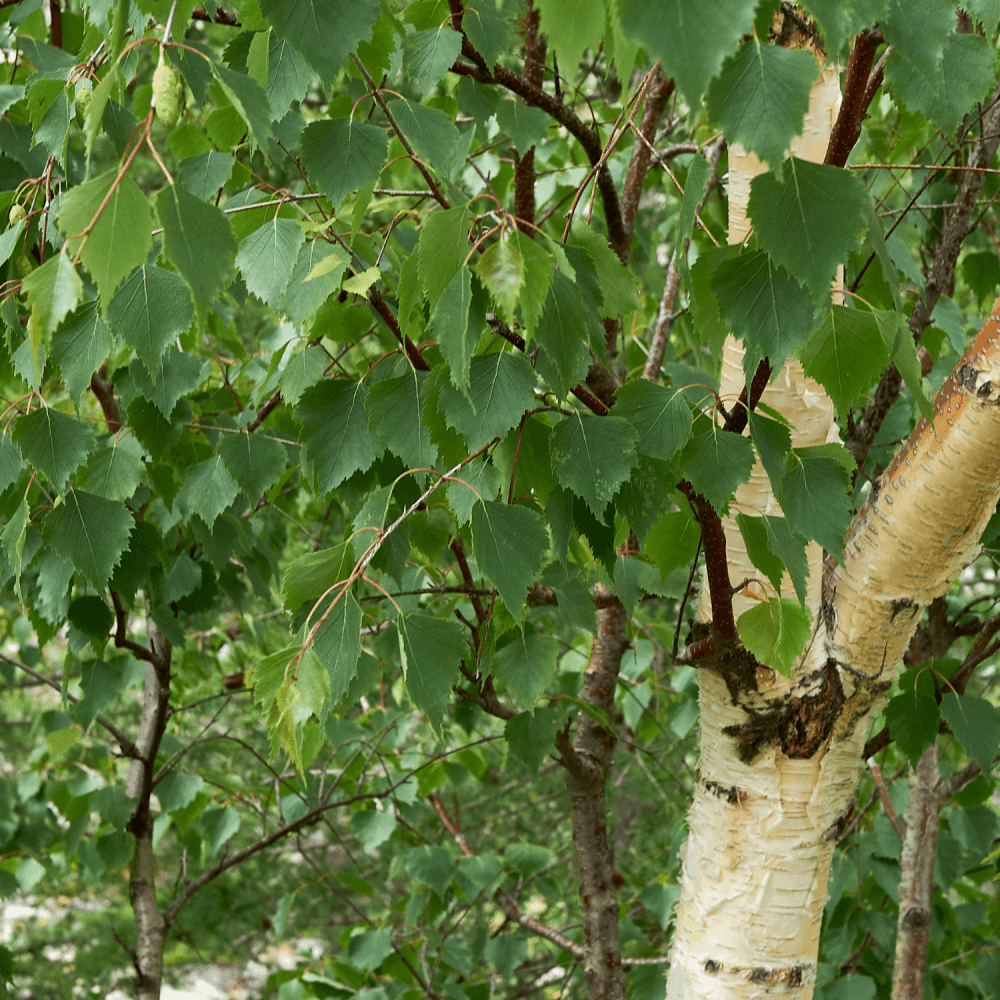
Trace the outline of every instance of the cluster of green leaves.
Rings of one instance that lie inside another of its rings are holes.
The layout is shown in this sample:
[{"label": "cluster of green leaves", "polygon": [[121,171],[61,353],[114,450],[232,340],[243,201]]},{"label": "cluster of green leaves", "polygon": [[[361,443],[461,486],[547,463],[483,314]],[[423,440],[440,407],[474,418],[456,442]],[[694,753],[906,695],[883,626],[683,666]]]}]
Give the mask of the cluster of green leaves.
[{"label": "cluster of green leaves", "polygon": [[[178,707],[218,693],[221,674],[245,672],[261,728],[247,744],[248,774],[238,782],[221,759],[189,753],[195,719],[163,742],[161,762],[181,760],[157,785],[159,844],[203,869],[272,822],[293,822],[337,788],[347,799],[334,830],[369,860],[341,870],[334,891],[282,875],[275,937],[321,899],[348,897],[371,921],[345,926],[325,977],[293,975],[306,996],[419,993],[417,954],[436,954],[435,987],[457,997],[488,996],[491,973],[517,978],[525,959],[567,958],[522,930],[493,937],[501,918],[481,902],[504,885],[564,924],[578,905],[552,873],[567,861],[558,818],[540,825],[509,809],[506,853],[484,834],[471,858],[454,851],[426,797],[448,784],[475,800],[547,785],[544,764],[577,698],[594,620],[592,585],[604,583],[649,636],[624,667],[617,706],[637,741],[689,739],[697,711],[690,667],[667,679],[659,668],[698,547],[698,525],[676,484],[685,481],[721,513],[759,458],[785,516],[740,513],[750,556],[776,592],[786,569],[799,599],[767,602],[739,622],[743,641],[763,661],[787,671],[807,638],[804,545],[812,539],[839,555],[852,510],[849,459],[840,445],[792,449],[788,425],[764,407],[750,416],[748,437],[720,429],[715,363],[727,331],[744,339],[748,372],[797,354],[846,417],[892,360],[911,388],[886,425],[896,439],[926,404],[899,281],[921,282],[912,254],[927,234],[908,223],[886,237],[878,208],[907,198],[913,185],[782,157],[806,110],[816,59],[764,42],[777,3],[661,4],[652,0],[535,4],[564,73],[589,48],[600,83],[593,112],[615,181],[624,177],[634,139],[621,123],[635,108],[609,86],[660,59],[686,102],[685,133],[704,143],[721,128],[774,167],[752,183],[750,245],[725,249],[725,205],[713,200],[694,218],[711,167],[699,152],[673,161],[684,194],[651,199],[639,212],[628,269],[609,247],[599,208],[586,208],[591,165],[576,138],[490,77],[489,66],[518,66],[520,2],[470,0],[458,24],[447,2],[241,0],[228,24],[189,20],[193,4],[163,0],[63,5],[58,45],[41,0],[24,0],[0,12],[0,46],[13,53],[0,78],[0,204],[10,223],[0,234],[0,378],[7,410],[0,438],[0,557],[7,635],[28,667],[63,666],[62,695],[34,725],[39,740],[25,778],[5,783],[0,891],[36,888],[45,875],[111,885],[132,854],[121,768],[98,735],[98,715],[132,726],[143,667],[125,643],[147,614],[174,646],[172,696]],[[886,3],[807,3],[832,54],[878,17],[892,46],[884,114],[869,124],[866,151],[889,163],[957,123],[992,85],[995,54],[980,36],[955,34],[952,8],[935,0],[914,20]],[[573,391],[608,353],[604,316],[638,332],[654,322],[661,292],[658,247],[692,239],[691,267],[682,262],[691,309],[678,318],[659,382],[642,380],[643,338],[625,338],[614,361],[627,375],[610,412]],[[622,935],[628,955],[655,952],[668,928],[679,842],[651,823],[664,864],[635,860]],[[182,120],[168,130],[152,108],[154,69],[161,55],[185,81]],[[963,258],[965,312],[975,314],[996,268],[985,243]],[[536,225],[519,227],[514,217],[515,161],[534,148]],[[944,372],[963,340],[965,319],[941,309],[938,332],[925,341]],[[499,721],[454,693],[487,681],[512,716]],[[829,282],[844,259],[861,297],[832,306]],[[468,46],[482,56],[485,75],[454,72]],[[634,995],[655,997],[662,980],[635,969]],[[988,4],[971,5],[989,34],[998,26]],[[110,29],[128,29],[120,52],[103,47]],[[276,794],[262,805],[255,786],[274,780]],[[199,923],[210,933],[212,905],[198,903]],[[889,141],[890,126],[908,128],[906,143]],[[248,726],[246,706],[223,717]],[[450,753],[431,763],[436,737]],[[619,554],[633,535],[642,554]]]}]

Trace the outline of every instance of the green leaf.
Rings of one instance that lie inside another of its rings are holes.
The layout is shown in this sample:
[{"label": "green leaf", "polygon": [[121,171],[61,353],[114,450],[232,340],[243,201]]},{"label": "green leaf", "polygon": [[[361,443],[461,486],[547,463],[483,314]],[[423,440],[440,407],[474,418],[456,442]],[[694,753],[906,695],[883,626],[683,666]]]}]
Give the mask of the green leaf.
[{"label": "green leaf", "polygon": [[204,786],[204,780],[200,775],[190,774],[176,769],[169,772],[155,787],[155,793],[160,804],[162,812],[168,813],[180,810],[192,803]]},{"label": "green leaf", "polygon": [[768,357],[773,371],[779,370],[786,360],[809,335],[813,328],[813,302],[807,291],[763,251],[753,251],[719,264],[711,278],[711,288],[717,297],[719,312],[732,329],[735,336],[743,340],[746,353],[743,364],[748,381],[752,379],[761,360]]},{"label": "green leaf", "polygon": [[495,500],[503,483],[503,476],[495,466],[487,462],[477,462],[462,469],[447,487],[448,502],[459,524],[465,524],[471,519],[473,510],[480,500]]},{"label": "green leaf", "polygon": [[534,391],[537,381],[534,371],[523,355],[505,352],[472,358],[468,398],[450,384],[442,386],[441,397],[447,424],[462,434],[470,450],[474,451],[495,438],[504,436],[535,403]]},{"label": "green leaf", "polygon": [[319,493],[324,495],[357,471],[366,471],[383,450],[370,427],[364,404],[369,392],[363,383],[345,379],[334,379],[323,381],[303,392],[295,415],[303,424],[302,440],[304,457],[317,478]]},{"label": "green leaf", "polygon": [[201,827],[208,842],[208,849],[207,856],[212,859],[221,849],[239,830],[241,823],[240,815],[236,810],[230,807],[222,807],[204,811],[200,818]]},{"label": "green leaf", "polygon": [[193,593],[201,586],[203,573],[201,566],[184,552],[174,559],[168,574],[162,581],[157,596],[160,601],[165,604],[171,604]]},{"label": "green leaf", "polygon": [[469,205],[463,205],[449,210],[437,210],[430,214],[423,225],[418,242],[418,254],[417,271],[429,304],[433,311],[439,298],[462,266],[469,249],[468,242],[470,218]]},{"label": "green leaf", "polygon": [[405,851],[402,855],[403,866],[407,873],[420,882],[429,886],[443,899],[455,873],[455,861],[445,848],[429,845],[423,845]]},{"label": "green leaf", "polygon": [[[61,199],[57,225],[67,240],[67,246],[71,253],[79,252],[83,264],[94,278],[102,302],[108,302],[123,279],[144,262],[152,246],[153,219],[148,200],[134,180],[126,176],[112,189],[118,177],[118,169],[113,169],[71,189]],[[93,227],[82,243],[70,240],[72,236],[82,233],[96,217]]]},{"label": "green leaf", "polygon": [[804,0],[803,7],[814,17],[824,37],[826,54],[833,60],[840,54],[845,40],[855,33],[859,24],[870,17],[872,21],[879,16],[877,12],[878,4],[874,6],[867,0]]},{"label": "green leaf", "polygon": [[680,460],[684,474],[694,488],[705,497],[718,512],[724,512],[732,494],[739,485],[749,480],[754,462],[754,453],[750,440],[738,434],[725,432],[713,422],[705,421],[707,429],[693,436],[681,453]]},{"label": "green leaf", "polygon": [[114,614],[101,598],[93,594],[75,599],[70,605],[68,612],[68,618],[72,625],[87,635],[94,638],[103,638],[107,636],[114,622]]},{"label": "green leaf", "polygon": [[560,398],[564,398],[575,385],[586,376],[590,358],[590,335],[598,320],[586,307],[581,297],[579,288],[562,271],[554,273],[545,306],[536,331],[536,340],[541,350],[538,365],[540,373],[553,387]]},{"label": "green leaf", "polygon": [[676,569],[690,565],[697,553],[701,530],[686,504],[676,511],[669,511],[662,513],[647,534],[645,541],[645,551],[659,570],[661,582],[665,581],[668,575]]},{"label": "green leaf", "polygon": [[722,0],[707,7],[694,7],[684,0],[624,0],[621,9],[622,28],[627,38],[636,40],[646,47],[650,57],[661,59],[667,77],[674,77],[689,106],[697,108],[710,80],[719,72],[725,58],[734,50],[740,38],[750,33],[756,4],[751,0]]},{"label": "green leaf", "polygon": [[500,877],[504,871],[504,864],[500,858],[491,854],[481,854],[471,857],[467,856],[458,860],[455,880],[471,901],[485,891],[490,892],[499,886],[502,880]]},{"label": "green leaf", "polygon": [[421,423],[422,402],[421,391],[427,373],[410,369],[401,376],[380,381],[370,389],[365,405],[369,418],[369,425],[386,448],[395,454],[410,468],[433,468],[437,460],[437,448],[431,441],[428,428]]},{"label": "green leaf", "polygon": [[748,150],[757,154],[773,170],[779,166],[793,139],[800,134],[809,104],[811,88],[819,73],[816,58],[810,50],[763,43],[754,35],[727,62],[719,76],[709,85],[707,103],[709,114],[723,129],[729,143],[740,142]]},{"label": "green leaf", "polygon": [[156,196],[157,214],[164,231],[164,245],[167,256],[188,286],[196,303],[204,309],[210,306],[230,282],[236,251],[236,242],[227,218],[217,207],[199,199],[178,184],[168,184]]},{"label": "green leaf", "polygon": [[559,643],[554,637],[540,633],[527,634],[515,629],[515,633],[510,642],[496,650],[490,664],[489,670],[501,689],[509,693],[520,706],[531,710],[555,675],[560,651]]},{"label": "green leaf", "polygon": [[300,401],[305,391],[323,380],[329,363],[329,356],[323,348],[316,344],[310,344],[299,350],[292,349],[278,382],[283,400],[295,407]]},{"label": "green leaf", "polygon": [[478,566],[498,589],[501,598],[515,620],[519,620],[528,588],[541,567],[549,547],[548,533],[541,515],[527,507],[501,504],[483,500],[474,507],[472,515],[472,541]]},{"label": "green leaf", "polygon": [[939,62],[942,56],[946,40],[954,31],[954,8],[945,0],[923,0],[918,10],[914,10],[902,0],[888,0],[886,13],[883,18],[883,28],[888,42],[914,65],[919,67],[925,72]]},{"label": "green leaf", "polygon": [[108,308],[108,322],[113,333],[122,336],[128,346],[132,347],[152,378],[159,379],[161,370],[161,359],[167,347],[179,335],[190,327],[193,317],[193,309],[188,289],[181,277],[172,272],[154,266],[143,266],[133,271],[116,293]]},{"label": "green leaf", "polygon": [[816,540],[839,561],[843,562],[843,542],[852,517],[851,501],[847,491],[853,469],[853,461],[843,447],[837,444],[827,444],[822,446],[793,449],[788,459],[788,467],[782,480],[779,498],[789,529],[805,538]]},{"label": "green leaf", "polygon": [[489,67],[493,66],[508,46],[513,35],[513,27],[511,23],[512,9],[494,0],[470,0],[464,6],[462,26],[475,48],[483,55]]},{"label": "green leaf", "polygon": [[324,80],[334,80],[348,57],[362,39],[369,37],[380,10],[377,0],[260,0],[260,11],[274,28],[276,33],[287,41],[304,56]]},{"label": "green leaf", "polygon": [[173,506],[186,520],[198,514],[210,530],[219,515],[234,501],[239,493],[239,486],[226,467],[220,455],[215,455],[196,464],[187,470]]},{"label": "green leaf", "polygon": [[419,93],[427,93],[439,82],[455,61],[462,49],[462,37],[460,33],[446,26],[417,31],[407,36],[404,58],[404,66]]},{"label": "green leaf", "polygon": [[776,670],[785,676],[790,677],[792,668],[811,635],[812,615],[796,601],[781,599],[772,599],[759,604],[740,615],[737,624],[737,632],[742,643],[760,662]]},{"label": "green leaf", "polygon": [[541,872],[552,864],[553,860],[552,851],[541,845],[520,841],[506,844],[505,859],[523,879],[528,879]]},{"label": "green leaf", "polygon": [[549,115],[540,108],[531,107],[518,100],[500,100],[496,106],[496,117],[499,128],[510,137],[515,146],[522,155],[546,138],[550,121]]},{"label": "green leaf", "polygon": [[616,317],[630,313],[639,307],[638,289],[635,274],[624,266],[618,256],[611,248],[605,236],[588,225],[578,222],[573,228],[571,237],[572,243],[583,247],[592,259],[597,275],[602,300],[604,316]]},{"label": "green leaf", "polygon": [[[895,364],[915,399],[922,414],[930,420],[934,418],[933,407],[923,390],[921,369],[912,335],[902,312],[874,310],[874,315],[890,361]],[[995,263],[995,256],[991,255]]]},{"label": "green leaf", "polygon": [[648,457],[670,461],[687,442],[690,436],[692,417],[691,411],[681,391],[642,379],[634,379],[617,389],[615,397],[614,415],[629,421],[638,434],[637,453]]},{"label": "green leaf", "polygon": [[134,436],[127,434],[111,438],[103,447],[91,456],[79,482],[80,487],[93,494],[115,501],[125,501],[133,496],[143,475],[144,466],[142,461],[143,449]]},{"label": "green leaf", "polygon": [[782,576],[784,571],[784,565],[781,559],[771,551],[767,543],[767,530],[760,516],[749,516],[738,512],[736,522],[746,545],[747,553],[754,565],[763,573],[776,592],[780,594]]},{"label": "green leaf", "polygon": [[154,379],[139,359],[133,360],[128,370],[135,390],[156,407],[165,419],[169,419],[180,397],[200,386],[211,370],[211,363],[190,352],[182,352],[170,348],[163,359],[160,370]]},{"label": "green leaf", "polygon": [[503,315],[509,322],[513,322],[514,312],[525,275],[524,259],[516,241],[507,236],[490,245],[483,251],[475,266],[477,276],[499,305]]},{"label": "green leaf", "polygon": [[[362,620],[362,610],[349,589],[339,600],[317,631],[312,644],[312,649],[328,673],[331,705],[337,705],[346,693],[357,672],[358,661],[361,653],[360,633]],[[325,607],[313,619],[314,624],[320,617]]]},{"label": "green leaf", "polygon": [[886,721],[890,728],[894,742],[915,766],[924,750],[937,740],[940,713],[935,694],[935,687],[932,672],[925,667],[903,672],[899,678],[900,693],[889,700],[885,708]]},{"label": "green leaf", "polygon": [[511,753],[522,761],[537,775],[539,767],[553,747],[557,732],[565,722],[567,712],[565,708],[553,707],[537,707],[531,712],[523,712],[513,717],[505,723],[504,736]]},{"label": "green leaf", "polygon": [[52,256],[23,280],[23,289],[27,296],[33,318],[37,318],[41,333],[45,336],[51,335],[62,321],[76,306],[83,292],[83,284],[67,253],[61,252]]},{"label": "green leaf", "polygon": [[791,448],[791,433],[786,424],[764,414],[760,405],[756,409],[748,412],[748,418],[750,435],[757,453],[768,475],[775,496],[780,495],[780,487],[785,471],[787,458]]},{"label": "green leaf", "polygon": [[242,241],[235,259],[236,265],[243,275],[248,290],[269,305],[276,308],[287,287],[298,255],[305,238],[302,227],[290,220],[281,219],[276,216]]},{"label": "green leaf", "polygon": [[133,517],[124,504],[70,488],[60,503],[45,519],[42,532],[45,543],[72,565],[98,589],[104,587],[127,544],[134,522]]},{"label": "green leaf", "polygon": [[845,414],[856,398],[876,381],[888,362],[888,356],[878,322],[872,313],[831,305],[821,327],[803,348],[801,357],[805,373],[823,384],[840,414]]},{"label": "green leaf", "polygon": [[860,245],[864,221],[863,204],[867,194],[863,183],[849,171],[792,157],[783,161],[779,177],[776,172],[762,173],[752,180],[749,212],[760,244],[778,264],[803,281],[814,297],[826,296],[837,265]]},{"label": "green leaf", "polygon": [[646,886],[642,891],[640,898],[644,907],[656,916],[658,922],[663,930],[667,930],[675,905],[679,899],[680,891],[680,886],[675,884],[659,884],[655,883]]},{"label": "green leaf", "polygon": [[66,390],[78,408],[83,395],[90,387],[92,376],[106,360],[114,345],[110,331],[99,313],[97,300],[90,300],[81,304],[58,328],[52,338],[51,355],[60,368]]},{"label": "green leaf", "polygon": [[412,614],[401,614],[397,620],[399,649],[403,667],[406,689],[415,706],[426,714],[435,733],[441,734],[441,722],[451,696],[452,686],[460,680],[459,661],[470,652],[463,628],[457,622],[417,612]]},{"label": "green leaf", "polygon": [[469,331],[469,315],[472,302],[472,275],[470,269],[462,267],[454,276],[439,298],[431,318],[431,325],[436,335],[442,353],[449,365],[452,384],[459,389],[467,389],[469,384],[469,371],[472,354],[478,342],[479,331]]},{"label": "green leaf", "polygon": [[20,579],[23,566],[23,552],[26,539],[26,533],[29,522],[29,510],[26,498],[22,498],[15,511],[10,516],[0,535],[0,546],[6,556],[14,576],[15,592],[21,596]]},{"label": "green leaf", "polygon": [[398,98],[389,102],[389,107],[399,127],[423,161],[447,178],[452,179],[459,168],[463,166],[475,132],[473,127],[460,134],[451,116],[436,108]]},{"label": "green leaf", "polygon": [[231,177],[235,162],[233,156],[213,150],[188,157],[179,163],[176,175],[177,182],[183,186],[197,198],[207,200],[224,187]]},{"label": "green leaf", "polygon": [[295,101],[301,101],[305,96],[313,76],[312,69],[292,44],[273,32],[268,40],[268,71],[265,91],[270,107],[272,120],[281,120]]},{"label": "green leaf", "polygon": [[291,321],[300,326],[310,320],[323,305],[331,294],[340,287],[342,275],[350,260],[346,251],[339,246],[332,246],[324,241],[318,239],[301,247],[286,288],[284,299],[278,311],[284,311]]},{"label": "green leaf", "polygon": [[373,809],[366,809],[352,815],[350,823],[352,832],[365,853],[371,855],[390,838],[397,825],[397,821],[394,813],[388,810],[380,811]]},{"label": "green leaf", "polygon": [[553,468],[561,485],[584,499],[596,517],[601,518],[607,505],[636,462],[637,433],[628,421],[619,417],[589,417],[576,412],[554,424],[550,437],[550,454]]},{"label": "green leaf", "polygon": [[[145,665],[130,656],[106,662],[101,660],[90,660],[81,665],[80,681],[83,697],[71,710],[74,720],[86,729],[123,691],[142,682],[145,675]],[[125,789],[115,788],[116,793],[123,795]],[[126,819],[131,810],[126,809]],[[96,802],[91,804],[97,809]]]},{"label": "green leaf", "polygon": [[898,48],[893,49],[885,64],[885,75],[893,96],[910,111],[924,115],[950,136],[956,133],[965,114],[992,88],[995,53],[987,39],[975,34],[959,34],[948,32],[942,58],[936,62],[915,64],[904,57]]},{"label": "green leaf", "polygon": [[[341,542],[329,548],[307,554],[296,559],[287,567],[282,575],[281,596],[285,609],[295,611],[307,602],[311,604],[337,584],[344,581],[350,575],[352,564],[346,542]],[[310,626],[315,623],[315,618],[310,621]]]},{"label": "green leaf", "polygon": [[948,723],[969,758],[979,764],[985,775],[990,775],[994,760],[1000,747],[1000,710],[986,699],[969,695],[959,695],[949,691],[943,697],[941,703],[941,714]]},{"label": "green leaf", "polygon": [[271,107],[267,96],[262,86],[248,75],[231,69],[219,62],[213,60],[208,63],[211,71],[223,93],[244,123],[251,139],[255,140],[266,158],[271,159],[274,150],[271,123]]},{"label": "green leaf", "polygon": [[225,434],[218,445],[218,451],[227,469],[253,506],[283,475],[287,461],[285,447],[277,441],[259,432],[252,433]]},{"label": "green leaf", "polygon": [[0,235],[0,265],[4,264],[11,256],[26,225],[25,219],[21,219]]},{"label": "green leaf", "polygon": [[379,127],[342,118],[314,122],[307,126],[301,138],[302,164],[313,181],[330,200],[336,211],[358,189],[378,179],[388,152],[388,139],[385,132]]},{"label": "green leaf", "polygon": [[78,420],[45,405],[17,418],[10,438],[17,444],[24,459],[28,464],[42,473],[57,492],[61,492],[72,474],[86,459],[93,447],[94,436],[90,428]]},{"label": "green leaf", "polygon": [[791,580],[800,603],[805,606],[807,594],[807,581],[810,574],[805,549],[805,539],[791,531],[785,518],[764,515],[760,518],[766,531],[767,545],[770,551],[781,560]]},{"label": "green leaf", "polygon": [[0,493],[2,493],[20,477],[21,472],[24,468],[24,463],[20,449],[14,444],[10,435],[6,433],[0,433]]}]

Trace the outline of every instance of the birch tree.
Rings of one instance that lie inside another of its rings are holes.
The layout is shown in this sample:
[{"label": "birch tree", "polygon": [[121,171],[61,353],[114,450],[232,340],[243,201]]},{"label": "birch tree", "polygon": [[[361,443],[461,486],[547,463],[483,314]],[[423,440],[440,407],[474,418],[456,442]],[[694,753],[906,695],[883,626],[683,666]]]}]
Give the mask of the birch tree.
[{"label": "birch tree", "polygon": [[0,322],[4,419],[0,428],[0,617],[9,714],[0,788],[0,895],[69,900],[63,932],[33,926],[0,951],[0,980],[26,990],[127,988],[147,1000],[195,960],[241,965],[308,940],[311,951],[269,981],[277,996],[670,998],[991,996],[999,976],[993,769],[1000,740],[993,552],[1000,529],[1000,279],[993,213],[1000,120],[995,3],[694,2],[523,0],[242,0],[196,6],[192,0],[23,0],[0,3]]}]

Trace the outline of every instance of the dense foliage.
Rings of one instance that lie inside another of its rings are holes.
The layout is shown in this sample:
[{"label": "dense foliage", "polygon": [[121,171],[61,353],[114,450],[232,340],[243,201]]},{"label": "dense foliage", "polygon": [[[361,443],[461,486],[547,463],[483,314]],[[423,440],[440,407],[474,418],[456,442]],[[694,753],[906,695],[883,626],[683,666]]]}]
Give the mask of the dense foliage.
[{"label": "dense foliage", "polygon": [[[809,635],[802,550],[809,539],[838,555],[854,508],[981,325],[1000,283],[989,171],[976,202],[977,219],[917,349],[905,323],[930,274],[943,217],[963,182],[963,158],[997,82],[997,4],[885,0],[805,3],[828,53],[849,55],[853,35],[880,23],[891,48],[847,168],[782,157],[801,127],[818,61],[769,37],[778,2],[491,0],[246,0],[195,7],[194,0],[23,0],[0,9],[0,321],[3,741],[0,745],[0,894],[49,906],[47,919],[22,923],[0,954],[0,977],[38,997],[101,992],[134,974],[142,944],[134,913],[137,837],[156,850],[167,981],[195,962],[245,963],[283,941],[317,946],[271,977],[268,996],[389,998],[581,995],[581,920],[564,773],[582,717],[616,734],[608,782],[609,834],[630,996],[660,998],[698,730],[696,668],[683,655],[696,605],[701,518],[725,508],[759,454],[785,514],[745,523],[748,542],[770,595],[787,569],[801,601],[775,598],[738,622],[741,639],[763,664],[787,672]],[[889,817],[906,810],[906,767],[942,729],[947,769],[974,758],[985,772],[943,813],[930,963],[935,997],[998,996],[1000,917],[988,854],[1000,828],[989,775],[1000,735],[991,658],[961,693],[942,696],[995,603],[990,556],[931,615],[933,671],[917,653],[886,712],[894,742],[880,752],[882,786],[863,786],[835,865],[822,945],[820,997],[889,996],[900,844]],[[720,346],[730,329],[745,339],[747,378],[796,354],[834,400],[847,443],[890,361],[905,379],[869,446],[794,448],[777,414],[758,408],[745,435],[725,432],[741,406],[717,395]],[[631,645],[607,706],[587,698],[583,684],[599,609],[617,601],[626,609]],[[772,165],[751,187],[752,240],[727,248],[726,133]],[[852,296],[832,306],[829,286],[840,263]],[[127,778],[147,744],[153,756],[145,784]]]}]

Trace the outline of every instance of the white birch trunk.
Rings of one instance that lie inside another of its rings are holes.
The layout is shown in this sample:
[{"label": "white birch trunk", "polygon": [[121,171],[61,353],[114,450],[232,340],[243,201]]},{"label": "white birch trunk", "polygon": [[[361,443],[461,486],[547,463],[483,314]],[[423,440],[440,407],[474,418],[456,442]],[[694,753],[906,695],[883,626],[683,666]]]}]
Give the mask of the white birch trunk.
[{"label": "white birch trunk", "polygon": [[[809,603],[820,625],[792,679],[758,677],[759,691],[734,700],[722,678],[712,670],[700,670],[701,754],[683,859],[682,882],[667,989],[668,1000],[812,996],[829,868],[836,839],[849,812],[861,770],[863,744],[925,605],[942,593],[971,555],[1000,495],[1000,301],[990,321],[937,398],[934,425],[922,421],[856,517],[847,540],[845,565],[833,567],[823,582],[818,547],[810,553]],[[794,360],[779,373],[764,398],[796,426],[795,444],[822,443],[832,426],[832,410],[820,387],[804,379]],[[737,495],[739,509],[749,513],[778,513],[765,476],[760,468]],[[736,525],[725,523],[731,580],[760,576],[748,561]],[[726,345],[722,393],[734,399],[743,385],[739,344]],[[832,123],[836,108],[814,93],[814,111]],[[766,594],[756,593],[733,601],[737,616]],[[810,141],[821,159],[827,142],[814,134]],[[761,742],[747,754],[747,741]],[[746,160],[735,169],[754,169]],[[738,219],[733,239],[741,239]],[[830,83],[821,76],[819,92]]]}]

